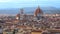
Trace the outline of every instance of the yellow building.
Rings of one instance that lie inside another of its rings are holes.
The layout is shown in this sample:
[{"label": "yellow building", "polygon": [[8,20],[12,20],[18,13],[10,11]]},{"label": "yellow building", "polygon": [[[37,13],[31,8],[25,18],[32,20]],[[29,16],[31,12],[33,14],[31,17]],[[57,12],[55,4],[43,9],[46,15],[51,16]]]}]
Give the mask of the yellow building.
[{"label": "yellow building", "polygon": [[33,34],[41,34],[42,31],[38,30],[34,30],[30,33]]}]

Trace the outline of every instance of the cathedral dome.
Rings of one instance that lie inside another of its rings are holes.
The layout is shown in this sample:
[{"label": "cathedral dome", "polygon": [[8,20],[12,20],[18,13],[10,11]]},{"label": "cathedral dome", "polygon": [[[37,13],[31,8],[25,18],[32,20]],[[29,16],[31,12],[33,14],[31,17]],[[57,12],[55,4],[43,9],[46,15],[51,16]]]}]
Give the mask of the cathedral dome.
[{"label": "cathedral dome", "polygon": [[17,14],[16,17],[19,17],[20,15],[21,14]]},{"label": "cathedral dome", "polygon": [[42,9],[41,11],[40,7],[38,7],[35,12],[34,15],[35,16],[37,16],[39,14],[43,14]]}]

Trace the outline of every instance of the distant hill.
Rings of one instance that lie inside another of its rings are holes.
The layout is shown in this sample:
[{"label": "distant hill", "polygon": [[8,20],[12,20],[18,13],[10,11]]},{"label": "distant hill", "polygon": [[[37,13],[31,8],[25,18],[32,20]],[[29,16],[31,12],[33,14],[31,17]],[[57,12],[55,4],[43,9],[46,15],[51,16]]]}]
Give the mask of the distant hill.
[{"label": "distant hill", "polygon": [[[58,8],[52,7],[40,7],[44,13],[54,14],[58,13],[56,14],[60,14],[60,10]],[[15,14],[19,13],[20,9],[21,8],[10,8],[6,9],[2,9],[0,10],[0,14]],[[27,14],[33,14],[34,12],[37,8],[38,7],[25,7],[27,8],[22,8],[24,9],[24,13]]]}]

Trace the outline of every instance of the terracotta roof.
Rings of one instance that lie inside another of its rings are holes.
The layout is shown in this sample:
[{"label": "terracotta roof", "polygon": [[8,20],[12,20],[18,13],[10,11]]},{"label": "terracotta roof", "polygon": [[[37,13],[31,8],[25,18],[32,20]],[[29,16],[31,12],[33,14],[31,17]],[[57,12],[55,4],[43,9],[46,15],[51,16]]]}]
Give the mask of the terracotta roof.
[{"label": "terracotta roof", "polygon": [[39,15],[39,13],[42,14],[43,13],[41,9],[38,7],[35,12],[34,14],[36,17],[38,13]]},{"label": "terracotta roof", "polygon": [[42,32],[42,30],[32,30],[32,32]]},{"label": "terracotta roof", "polygon": [[60,29],[50,29],[47,31],[52,32],[60,32]]},{"label": "terracotta roof", "polygon": [[26,26],[17,26],[17,28],[26,28]]},{"label": "terracotta roof", "polygon": [[17,14],[16,17],[19,17],[20,15],[21,14]]}]

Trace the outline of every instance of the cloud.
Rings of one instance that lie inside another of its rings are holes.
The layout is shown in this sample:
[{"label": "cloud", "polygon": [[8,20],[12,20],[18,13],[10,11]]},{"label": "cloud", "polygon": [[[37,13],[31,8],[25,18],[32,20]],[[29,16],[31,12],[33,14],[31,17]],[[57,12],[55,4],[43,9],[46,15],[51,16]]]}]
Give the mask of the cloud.
[{"label": "cloud", "polygon": [[0,0],[0,2],[34,2],[38,0],[36,0]]},{"label": "cloud", "polygon": [[0,0],[0,2],[36,2],[47,1],[60,1],[58,0]]},{"label": "cloud", "polygon": [[0,0],[0,2],[10,2],[12,0]]}]

